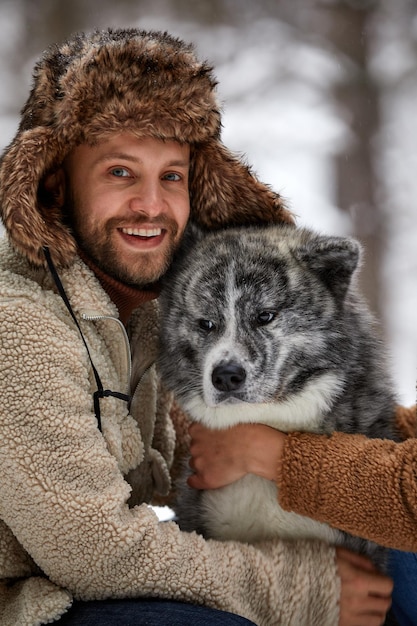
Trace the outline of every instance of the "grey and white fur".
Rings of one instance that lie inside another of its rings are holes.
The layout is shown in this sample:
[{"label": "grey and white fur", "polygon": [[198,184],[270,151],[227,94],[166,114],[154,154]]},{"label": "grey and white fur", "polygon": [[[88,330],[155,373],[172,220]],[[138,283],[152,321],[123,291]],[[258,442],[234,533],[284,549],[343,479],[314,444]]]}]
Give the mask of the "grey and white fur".
[{"label": "grey and white fur", "polygon": [[[335,430],[381,438],[396,439],[393,421],[395,400],[383,350],[373,319],[359,295],[355,285],[361,252],[360,246],[355,239],[321,235],[290,226],[273,225],[265,227],[235,228],[207,234],[181,254],[167,276],[161,295],[161,351],[159,367],[165,385],[175,392],[177,400],[192,419],[215,429],[223,429],[242,422],[260,422],[286,432],[299,431],[330,433]],[[379,548],[369,542],[354,538],[328,526],[280,508],[275,483],[252,474],[226,487],[207,491],[192,490],[184,484],[176,513],[183,530],[196,530],[208,537],[222,540],[233,539],[251,543],[269,538],[317,538],[335,544],[341,544],[380,560]]]}]

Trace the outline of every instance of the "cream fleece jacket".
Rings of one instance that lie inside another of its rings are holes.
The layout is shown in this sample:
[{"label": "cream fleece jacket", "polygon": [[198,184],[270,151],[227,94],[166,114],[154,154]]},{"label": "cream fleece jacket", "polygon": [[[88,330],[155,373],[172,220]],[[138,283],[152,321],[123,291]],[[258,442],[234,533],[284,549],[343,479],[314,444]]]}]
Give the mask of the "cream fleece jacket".
[{"label": "cream fleece jacket", "polygon": [[0,619],[1,626],[36,626],[57,620],[70,606],[73,598],[94,599],[156,596],[206,605],[238,613],[260,625],[307,626],[333,626],[337,625],[339,586],[333,548],[315,542],[299,541],[289,543],[278,541],[252,546],[231,542],[206,541],[200,536],[181,532],[174,522],[161,523],[148,505],[157,496],[169,495],[176,447],[180,448],[169,413],[171,398],[160,389],[153,364],[157,348],[156,305],[154,301],[141,306],[133,314],[126,333],[114,307],[90,270],[77,258],[69,269],[61,270],[61,278],[91,352],[92,359],[106,388],[125,393],[130,389],[133,395],[129,412],[125,401],[110,397],[101,401],[102,433],[98,430],[92,399],[95,384],[87,354],[78,331],[59,296],[54,291],[49,274],[42,269],[34,269],[3,240],[0,245],[1,405],[0,422]]}]

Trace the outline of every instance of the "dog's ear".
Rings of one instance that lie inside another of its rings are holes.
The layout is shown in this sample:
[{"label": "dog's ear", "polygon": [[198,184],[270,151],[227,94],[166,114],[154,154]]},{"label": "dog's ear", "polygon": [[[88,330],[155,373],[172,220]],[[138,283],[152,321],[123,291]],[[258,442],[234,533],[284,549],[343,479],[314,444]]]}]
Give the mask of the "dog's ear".
[{"label": "dog's ear", "polygon": [[207,232],[201,226],[197,225],[194,221],[190,220],[187,224],[179,246],[174,256],[173,263],[174,265],[178,265],[191,251],[195,246],[197,244],[206,236]]},{"label": "dog's ear", "polygon": [[204,238],[207,233],[204,229],[195,222],[193,220],[189,220],[185,229],[180,246],[180,250],[186,252],[190,250],[193,246]]},{"label": "dog's ear", "polygon": [[205,237],[208,232],[191,220],[187,224],[179,246],[176,250],[170,266],[165,274],[160,281],[162,286],[167,285],[177,273],[177,272],[181,270],[187,262],[187,257],[195,246]]},{"label": "dog's ear", "polygon": [[312,272],[317,275],[320,279],[338,300],[343,300],[350,285],[355,271],[357,269],[361,255],[361,248],[359,242],[352,238],[320,236],[315,236],[294,251],[294,256],[301,262],[307,265]]}]

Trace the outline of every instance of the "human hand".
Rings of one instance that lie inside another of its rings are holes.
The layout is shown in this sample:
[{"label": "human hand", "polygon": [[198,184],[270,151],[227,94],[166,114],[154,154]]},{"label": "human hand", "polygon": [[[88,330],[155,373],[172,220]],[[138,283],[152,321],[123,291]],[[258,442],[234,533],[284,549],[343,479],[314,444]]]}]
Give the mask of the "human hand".
[{"label": "human hand", "polygon": [[366,558],[342,548],[336,548],[336,558],[338,573],[341,580],[340,611],[338,626],[380,626],[384,623],[386,614],[390,607],[393,584],[392,580],[378,572],[371,562]]},{"label": "human hand", "polygon": [[189,429],[191,439],[190,448],[190,466],[194,473],[188,478],[188,484],[192,487],[198,489],[212,489],[222,487],[235,481],[250,473],[275,481],[277,477],[277,469],[279,460],[281,456],[286,435],[270,427],[260,424],[240,424],[224,430],[213,430],[194,422]]}]

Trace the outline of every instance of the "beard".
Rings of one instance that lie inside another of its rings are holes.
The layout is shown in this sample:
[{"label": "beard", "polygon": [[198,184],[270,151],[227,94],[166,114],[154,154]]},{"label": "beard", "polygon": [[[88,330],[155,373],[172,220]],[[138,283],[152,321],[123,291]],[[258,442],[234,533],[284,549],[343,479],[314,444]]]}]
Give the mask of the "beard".
[{"label": "beard", "polygon": [[[127,218],[111,218],[105,222],[95,223],[86,219],[87,212],[69,196],[65,204],[66,221],[72,230],[79,247],[104,273],[121,283],[138,288],[145,288],[157,282],[165,273],[171,264],[174,254],[178,247],[181,239],[177,223],[172,219],[162,214],[155,220],[139,215]],[[153,222],[165,230],[165,237],[162,245],[148,252],[144,250],[139,251],[124,249],[120,250],[116,244],[115,237],[117,230],[123,227],[128,223],[130,227],[138,228],[144,224],[151,226]]]}]

